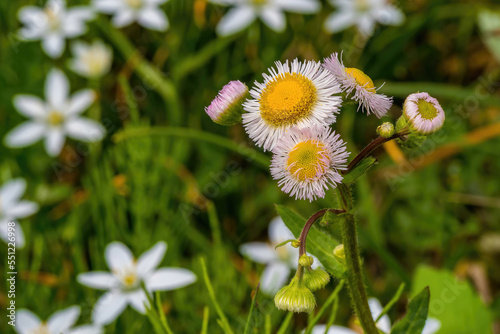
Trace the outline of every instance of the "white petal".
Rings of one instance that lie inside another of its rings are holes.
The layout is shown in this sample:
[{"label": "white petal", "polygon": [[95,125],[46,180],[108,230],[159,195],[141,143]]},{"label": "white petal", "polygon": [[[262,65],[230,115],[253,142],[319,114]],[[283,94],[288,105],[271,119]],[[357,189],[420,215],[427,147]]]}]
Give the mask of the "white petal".
[{"label": "white petal", "polygon": [[102,325],[106,325],[114,321],[123,311],[127,305],[127,300],[126,296],[118,292],[108,292],[99,298],[94,307],[92,313],[92,319],[95,324]]},{"label": "white petal", "polygon": [[97,9],[99,11],[104,13],[111,14],[116,12],[124,8],[125,8],[125,2],[121,0],[94,0],[93,3],[93,7]]},{"label": "white petal", "polygon": [[146,285],[149,291],[167,291],[177,289],[193,283],[195,282],[197,278],[190,270],[179,268],[173,268],[165,267],[157,270],[153,275],[146,279]]},{"label": "white petal", "polygon": [[140,256],[137,262],[137,271],[141,277],[147,277],[150,272],[155,269],[161,262],[166,252],[167,246],[165,242],[158,242],[150,249],[144,253]]},{"label": "white petal", "polygon": [[[368,301],[370,310],[373,318],[374,320],[378,318],[378,317],[382,312],[383,308],[380,303],[376,298],[370,298]],[[377,327],[381,330],[386,333],[389,333],[391,329],[391,323],[389,317],[385,314],[377,323]]]},{"label": "white petal", "polygon": [[26,309],[21,309],[16,312],[16,331],[21,334],[27,334],[35,329],[40,326],[41,322],[40,318],[32,312]]},{"label": "white petal", "polygon": [[65,140],[64,132],[59,128],[55,129],[51,129],[47,132],[46,137],[44,142],[45,148],[47,152],[50,156],[58,156],[61,151],[63,147]]},{"label": "white petal", "polygon": [[44,35],[45,31],[44,29],[39,28],[35,26],[26,26],[28,27],[23,27],[18,31],[19,35],[22,39],[29,40],[39,40]]},{"label": "white petal", "polygon": [[46,35],[45,36],[42,41],[42,47],[46,54],[52,58],[59,58],[64,50],[65,46],[65,41],[64,37],[58,34],[50,33]]},{"label": "white petal", "polygon": [[6,146],[15,148],[28,146],[38,141],[42,138],[44,133],[46,129],[45,125],[38,123],[29,121],[20,124],[8,133],[4,139]]},{"label": "white petal", "polygon": [[398,9],[396,7],[392,6],[383,6],[385,7],[381,9],[376,13],[377,21],[384,25],[399,25],[403,23],[405,18],[404,14]]},{"label": "white petal", "polygon": [[316,0],[276,0],[275,3],[277,5],[281,8],[287,11],[292,12],[307,14],[314,13],[318,12],[321,8],[321,3]]},{"label": "white petal", "polygon": [[18,12],[18,19],[22,22],[26,24],[31,24],[36,23],[39,18],[44,16],[45,14],[42,8],[34,6],[23,6]]},{"label": "white petal", "polygon": [[38,211],[39,207],[36,203],[29,201],[21,201],[19,202],[14,204],[14,205],[6,207],[4,210],[6,216],[11,217],[15,219],[21,219],[30,216]]},{"label": "white petal", "polygon": [[[333,325],[329,327],[327,334],[358,334],[358,333],[354,331],[344,327]],[[326,329],[326,325],[318,325],[313,327],[312,334],[324,334]]]},{"label": "white petal", "polygon": [[130,24],[136,20],[136,14],[132,10],[128,9],[129,8],[121,10],[113,16],[112,21],[113,25],[118,28],[126,26]]},{"label": "white petal", "polygon": [[146,314],[146,308],[145,304],[149,305],[149,302],[147,297],[144,291],[142,290],[138,290],[131,293],[127,294],[127,297],[128,301],[133,308],[138,312],[142,314]]},{"label": "white petal", "polygon": [[264,9],[260,14],[260,16],[262,20],[268,27],[277,32],[282,32],[285,30],[286,26],[286,18],[283,12],[276,8],[267,8],[269,9]]},{"label": "white petal", "polygon": [[240,245],[240,253],[257,263],[266,264],[277,260],[278,258],[277,252],[269,244],[262,242],[251,242]]},{"label": "white petal", "polygon": [[47,326],[50,333],[63,333],[75,324],[80,314],[80,306],[72,306],[65,309],[58,311],[51,315],[47,322]]},{"label": "white petal", "polygon": [[66,112],[67,115],[79,114],[88,109],[95,99],[96,95],[94,91],[90,89],[85,89],[77,92],[71,97],[68,108]]},{"label": "white petal", "polygon": [[434,334],[439,331],[439,330],[441,327],[441,323],[438,319],[432,318],[428,318],[425,323],[425,325],[423,329],[422,334]]},{"label": "white petal", "polygon": [[104,333],[103,329],[99,326],[95,325],[82,325],[84,326],[79,326],[72,329],[69,333],[70,334],[102,334]]},{"label": "white petal", "polygon": [[119,284],[115,276],[108,272],[100,271],[92,271],[94,272],[82,273],[77,276],[77,281],[81,284],[91,288],[98,289],[102,289],[104,290],[111,289]]},{"label": "white petal", "polygon": [[106,131],[104,127],[99,123],[90,119],[81,117],[76,117],[68,120],[65,124],[65,128],[67,132],[70,137],[75,139],[87,142],[95,142],[101,140],[105,135]]},{"label": "white petal", "polygon": [[67,101],[69,93],[69,83],[68,79],[62,71],[54,68],[49,73],[46,80],[45,85],[45,93],[46,99],[53,108],[61,108]]},{"label": "white petal", "polygon": [[44,117],[46,113],[45,103],[39,98],[35,96],[27,95],[16,95],[13,100],[13,104],[20,114],[30,118],[35,118],[39,119]]},{"label": "white petal", "polygon": [[91,7],[81,6],[75,6],[70,8],[66,14],[66,19],[69,21],[87,21],[92,19],[95,17],[95,13],[92,11]]},{"label": "white petal", "polygon": [[263,272],[260,282],[260,287],[263,292],[268,295],[273,296],[284,286],[288,279],[290,274],[290,270],[287,264],[280,262],[275,262],[267,266]]},{"label": "white petal", "polygon": [[351,26],[355,23],[355,12],[337,12],[330,15],[325,21],[324,27],[326,31],[333,33],[339,32],[346,29]]},{"label": "white petal", "polygon": [[0,189],[0,193],[1,203],[0,211],[14,204],[23,196],[26,190],[27,185],[25,180],[21,178],[17,178],[6,182]]},{"label": "white petal", "polygon": [[375,27],[375,23],[376,23],[371,17],[367,16],[364,16],[359,19],[358,20],[357,26],[360,32],[361,33],[365,35],[365,37],[370,37],[368,36],[374,35],[373,34]]},{"label": "white petal", "polygon": [[248,26],[255,20],[256,16],[255,12],[253,8],[249,6],[241,6],[230,9],[217,25],[216,30],[218,35],[223,36],[227,36],[241,31]]},{"label": "white petal", "polygon": [[[24,248],[25,244],[25,240],[24,233],[21,226],[18,222],[15,222],[14,231],[15,235],[14,240],[16,247],[16,248],[20,249]],[[13,220],[5,219],[1,221],[0,222],[0,239],[7,243],[11,242],[9,235],[9,226],[8,224]]]},{"label": "white petal", "polygon": [[109,268],[113,271],[118,270],[124,268],[133,266],[134,260],[133,256],[129,248],[124,245],[123,243],[119,242],[112,242],[106,247],[105,252],[105,258]]},{"label": "white petal", "polygon": [[164,13],[160,10],[156,8],[146,8],[140,12],[138,17],[138,21],[141,25],[145,27],[153,30],[164,31],[168,28],[169,24],[168,19]]},{"label": "white petal", "polygon": [[275,217],[271,222],[268,229],[269,238],[273,245],[276,245],[286,240],[292,239],[296,239],[295,238],[293,234],[288,228],[280,217]]}]

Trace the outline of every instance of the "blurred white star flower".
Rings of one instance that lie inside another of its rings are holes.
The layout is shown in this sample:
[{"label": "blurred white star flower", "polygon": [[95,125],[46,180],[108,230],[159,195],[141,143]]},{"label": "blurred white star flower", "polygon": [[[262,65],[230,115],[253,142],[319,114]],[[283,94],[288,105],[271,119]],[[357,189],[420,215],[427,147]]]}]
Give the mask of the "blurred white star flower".
[{"label": "blurred white star flower", "polygon": [[90,7],[78,6],[66,8],[66,0],[48,0],[44,8],[33,6],[26,6],[21,8],[18,13],[18,18],[24,25],[19,32],[21,37],[27,40],[42,40],[42,47],[46,54],[53,58],[59,58],[65,49],[65,40],[71,38],[83,35],[87,31],[86,22],[94,18],[94,14]]},{"label": "blurred white star flower", "polygon": [[164,31],[168,29],[169,25],[168,19],[164,12],[158,7],[169,0],[94,0],[93,5],[97,11],[108,14],[113,14],[112,22],[114,26],[121,28],[135,22],[148,29],[160,31]]},{"label": "blurred white star flower", "polygon": [[16,318],[16,325],[14,328],[18,334],[102,334],[103,332],[102,328],[97,325],[84,325],[76,327],[73,327],[77,320],[80,314],[80,307],[76,306],[72,306],[65,309],[58,311],[51,315],[46,322],[41,320],[37,315],[26,309],[21,309],[17,311]]},{"label": "blurred white star flower", "polygon": [[9,132],[4,139],[6,145],[10,147],[23,147],[28,146],[44,138],[45,149],[50,156],[57,156],[61,151],[65,141],[65,137],[68,136],[74,139],[89,142],[101,141],[105,134],[105,128],[99,123],[79,115],[90,106],[95,99],[95,93],[89,89],[81,90],[69,97],[69,82],[64,73],[57,69],[53,69],[49,73],[45,82],[45,102],[36,96],[28,95],[18,95],[14,97],[13,104],[21,114],[31,119],[21,124]]},{"label": "blurred white star flower", "polygon": [[110,69],[112,61],[112,49],[101,41],[96,39],[91,45],[84,42],[77,41],[71,44],[71,48],[74,58],[68,62],[68,67],[76,73],[84,77],[91,78],[97,78],[106,74]]},{"label": "blurred white star flower", "polygon": [[[288,244],[275,249],[276,245],[286,240],[295,239],[292,233],[286,226],[280,217],[276,217],[271,222],[268,229],[270,243],[262,242],[253,242],[245,243],[240,246],[240,253],[255,262],[266,265],[260,280],[260,290],[267,295],[274,295],[283,287],[288,280],[292,270],[297,269],[299,256],[299,250]],[[312,267],[313,269],[317,268],[320,264],[318,259],[314,257],[314,261]]]},{"label": "blurred white star flower", "polygon": [[143,282],[148,292],[174,290],[191,284],[196,281],[196,276],[188,269],[165,267],[157,269],[165,254],[167,247],[166,243],[160,241],[136,260],[129,249],[123,244],[119,242],[112,242],[106,247],[105,254],[106,261],[112,272],[96,271],[79,274],[77,278],[78,282],[88,287],[107,291],[97,302],[93,309],[92,316],[93,322],[104,325],[110,323],[118,317],[128,305],[143,314],[147,311],[144,303],[148,304],[148,299],[141,285]]},{"label": "blurred white star flower", "polygon": [[333,33],[341,31],[352,26],[356,26],[362,34],[368,37],[372,35],[374,31],[376,23],[387,25],[399,25],[403,23],[405,18],[403,13],[399,9],[388,2],[388,0],[330,0],[331,4],[339,9],[326,19],[324,26],[326,30]]},{"label": "blurred white star flower", "polygon": [[16,248],[23,248],[25,244],[24,234],[20,224],[16,221],[19,219],[25,218],[35,213],[40,209],[37,203],[25,200],[21,200],[21,198],[24,194],[26,189],[26,183],[24,179],[19,178],[8,181],[0,189],[0,238],[6,242],[9,242],[9,223],[14,222],[15,236],[14,236]]},{"label": "blurred white star flower", "polygon": [[[358,334],[358,332],[345,327],[333,325],[329,327],[328,331],[326,331],[326,325],[317,325],[312,329],[312,334],[325,334],[325,330],[327,334]],[[422,334],[434,334],[440,329],[441,325],[440,321],[436,319],[432,318],[428,318],[423,329]],[[382,312],[383,308],[380,303],[376,298],[371,298],[368,300],[373,319],[377,319]],[[377,323],[377,327],[381,332],[386,333],[390,333],[391,329],[391,322],[388,316],[384,315]]]},{"label": "blurred white star flower", "polygon": [[223,36],[227,36],[241,31],[253,23],[258,17],[271,29],[277,32],[283,32],[286,27],[286,18],[284,12],[285,11],[303,14],[310,14],[318,12],[321,7],[321,3],[316,0],[208,0],[215,4],[233,6],[217,25],[216,30],[218,35]]}]

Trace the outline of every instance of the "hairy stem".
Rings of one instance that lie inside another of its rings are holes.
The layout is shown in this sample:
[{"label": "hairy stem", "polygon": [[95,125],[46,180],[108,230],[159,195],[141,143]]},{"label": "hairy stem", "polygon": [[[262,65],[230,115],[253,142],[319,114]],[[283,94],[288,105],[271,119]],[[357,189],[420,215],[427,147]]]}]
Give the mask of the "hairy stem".
[{"label": "hairy stem", "polygon": [[308,233],[310,229],[314,223],[316,221],[323,216],[328,212],[331,212],[336,214],[340,214],[345,212],[344,210],[330,209],[323,209],[313,214],[308,220],[304,226],[302,230],[298,240],[300,244],[299,249],[299,257],[305,254],[306,254],[306,241]]}]

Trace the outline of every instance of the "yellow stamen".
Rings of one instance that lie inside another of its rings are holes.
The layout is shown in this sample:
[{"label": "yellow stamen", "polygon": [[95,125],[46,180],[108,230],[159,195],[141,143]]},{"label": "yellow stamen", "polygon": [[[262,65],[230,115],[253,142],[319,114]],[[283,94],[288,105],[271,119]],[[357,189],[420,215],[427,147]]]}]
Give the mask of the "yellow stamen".
[{"label": "yellow stamen", "polygon": [[287,168],[297,180],[304,181],[315,178],[319,174],[324,173],[329,164],[323,159],[326,148],[323,143],[316,140],[308,140],[299,143],[293,148],[289,155],[287,162]]},{"label": "yellow stamen", "polygon": [[266,4],[268,0],[251,0],[252,3],[257,6],[261,6]]},{"label": "yellow stamen", "polygon": [[275,126],[288,125],[296,124],[300,120],[310,115],[313,106],[316,101],[316,89],[311,80],[301,74],[293,73],[294,74],[286,73],[277,77],[271,82],[267,84],[261,95],[260,104],[261,117],[268,123]]},{"label": "yellow stamen", "polygon": [[361,70],[354,68],[346,68],[345,70],[347,74],[354,78],[356,82],[358,85],[363,87],[368,91],[376,94],[376,90],[373,82],[372,79],[363,72]]},{"label": "yellow stamen", "polygon": [[50,332],[45,322],[43,322],[35,329],[31,332],[29,333],[36,334],[50,334]]},{"label": "yellow stamen", "polygon": [[51,30],[58,30],[60,24],[60,20],[57,11],[57,9],[48,7],[47,6],[44,10],[49,26]]},{"label": "yellow stamen", "polygon": [[141,7],[142,5],[142,0],[126,0],[127,4],[131,7],[137,9]]},{"label": "yellow stamen", "polygon": [[367,0],[355,0],[356,7],[359,12],[364,12],[369,10],[370,9],[369,4]]},{"label": "yellow stamen", "polygon": [[127,287],[131,287],[134,286],[137,281],[137,276],[133,273],[127,273],[122,279],[123,284]]},{"label": "yellow stamen", "polygon": [[48,123],[53,126],[57,126],[61,124],[64,120],[64,116],[60,112],[56,111],[51,111],[48,116]]},{"label": "yellow stamen", "polygon": [[422,99],[419,99],[417,103],[418,111],[421,117],[428,120],[432,120],[433,119],[437,116],[438,112],[432,103],[426,101]]}]

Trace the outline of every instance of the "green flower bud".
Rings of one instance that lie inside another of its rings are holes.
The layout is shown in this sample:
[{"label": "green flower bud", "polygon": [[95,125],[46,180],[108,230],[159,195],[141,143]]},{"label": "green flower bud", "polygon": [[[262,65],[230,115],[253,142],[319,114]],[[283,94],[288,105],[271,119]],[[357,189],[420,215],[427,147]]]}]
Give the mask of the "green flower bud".
[{"label": "green flower bud", "polygon": [[333,252],[334,257],[337,261],[345,266],[346,264],[345,259],[345,255],[344,246],[345,245],[341,244],[337,246],[336,246]]},{"label": "green flower bud", "polygon": [[300,242],[299,240],[295,240],[291,242],[291,246],[295,248],[299,248],[300,246]]},{"label": "green flower bud", "polygon": [[330,276],[327,272],[320,268],[319,268],[312,270],[306,269],[303,277],[305,284],[305,286],[313,292],[322,289],[328,284],[330,280]]},{"label": "green flower bud", "polygon": [[305,254],[299,258],[299,265],[303,267],[309,267],[313,264],[314,260],[312,257]]},{"label": "green flower bud", "polygon": [[394,135],[394,126],[392,123],[388,122],[384,122],[384,123],[377,127],[377,134],[381,136],[381,137],[388,138]]},{"label": "green flower bud", "polygon": [[312,292],[304,285],[303,280],[298,277],[294,277],[290,283],[290,284],[282,288],[276,295],[274,299],[276,307],[279,309],[292,312],[301,313],[299,312],[311,313],[314,309],[316,305],[316,301],[314,296]]}]

